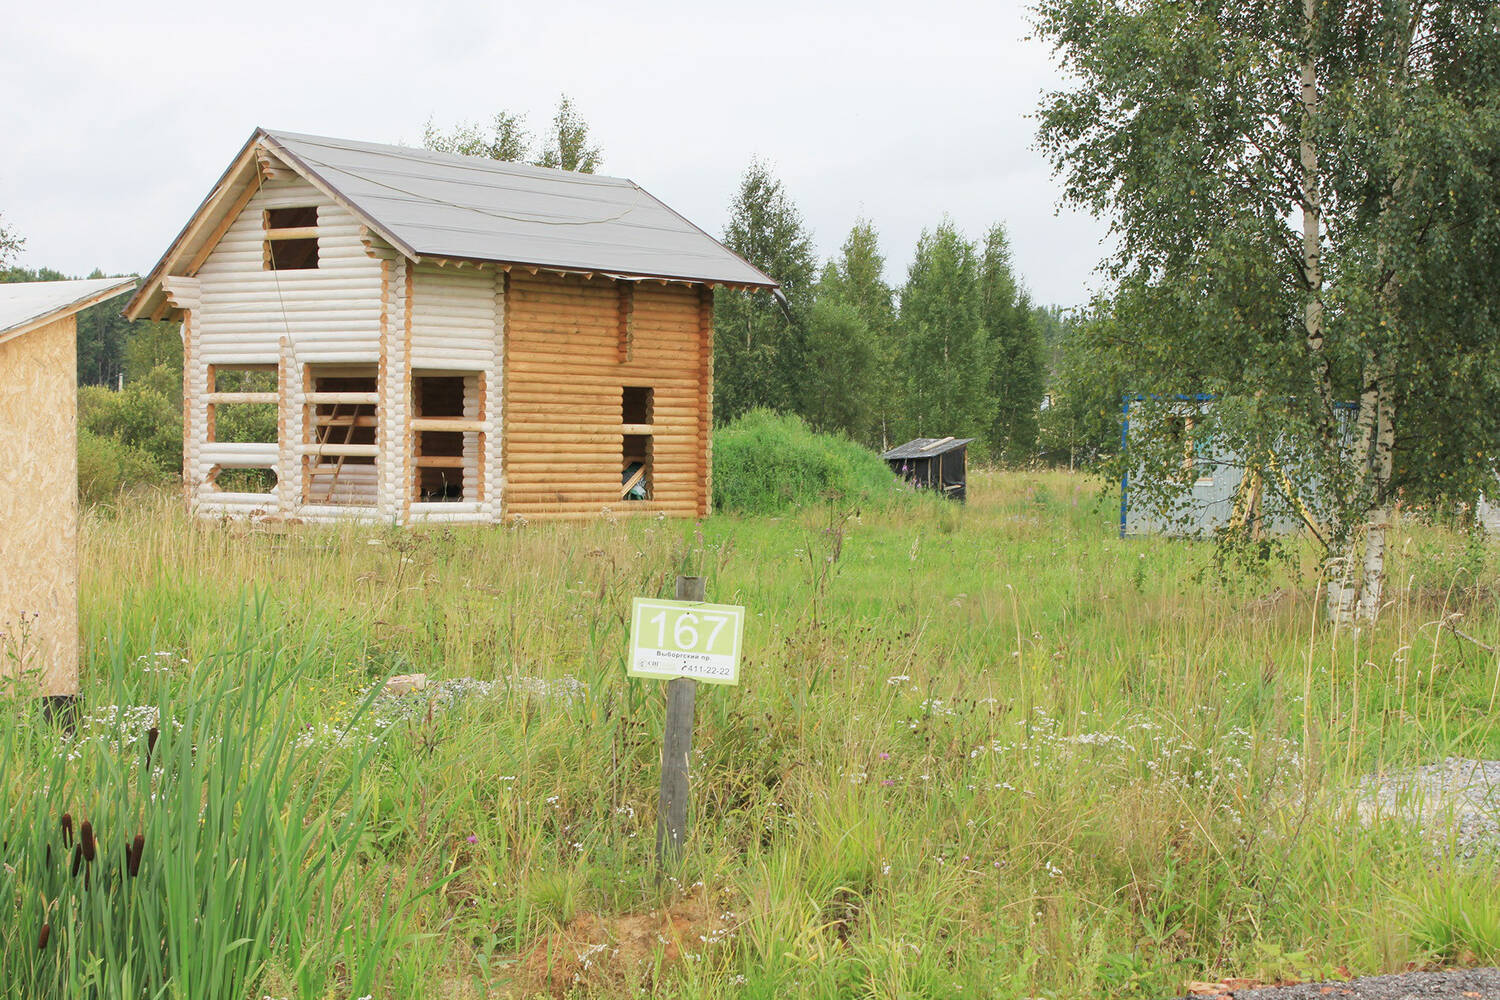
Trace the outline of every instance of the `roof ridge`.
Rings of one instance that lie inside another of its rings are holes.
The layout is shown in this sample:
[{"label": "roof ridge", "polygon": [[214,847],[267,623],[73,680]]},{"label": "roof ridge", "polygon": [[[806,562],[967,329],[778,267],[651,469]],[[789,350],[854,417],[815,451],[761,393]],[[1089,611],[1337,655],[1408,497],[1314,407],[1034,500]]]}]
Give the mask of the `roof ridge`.
[{"label": "roof ridge", "polygon": [[512,173],[573,183],[604,183],[610,186],[628,185],[637,186],[631,179],[619,175],[587,173],[514,161],[501,160],[483,156],[434,150],[425,147],[357,140],[274,129],[262,128],[261,131],[274,138],[344,149],[353,148],[418,159],[438,160],[454,166],[486,172]]}]

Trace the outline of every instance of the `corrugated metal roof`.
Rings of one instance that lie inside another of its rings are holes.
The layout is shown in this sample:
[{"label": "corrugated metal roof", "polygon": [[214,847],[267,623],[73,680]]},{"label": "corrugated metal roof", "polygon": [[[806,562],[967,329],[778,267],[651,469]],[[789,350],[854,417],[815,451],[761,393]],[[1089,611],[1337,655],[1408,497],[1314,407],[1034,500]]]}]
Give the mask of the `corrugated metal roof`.
[{"label": "corrugated metal roof", "polygon": [[62,281],[0,283],[0,341],[5,341],[26,331],[134,288],[135,277]]},{"label": "corrugated metal roof", "polygon": [[929,438],[918,438],[883,453],[882,458],[889,460],[899,459],[928,458],[943,454],[965,446],[975,439],[958,439],[949,437],[937,439]]},{"label": "corrugated metal roof", "polygon": [[486,158],[433,152],[421,149],[263,130],[269,147],[296,168],[312,174],[398,248],[411,255],[481,260],[636,277],[657,277],[772,288],[778,284],[629,180],[501,162]]}]

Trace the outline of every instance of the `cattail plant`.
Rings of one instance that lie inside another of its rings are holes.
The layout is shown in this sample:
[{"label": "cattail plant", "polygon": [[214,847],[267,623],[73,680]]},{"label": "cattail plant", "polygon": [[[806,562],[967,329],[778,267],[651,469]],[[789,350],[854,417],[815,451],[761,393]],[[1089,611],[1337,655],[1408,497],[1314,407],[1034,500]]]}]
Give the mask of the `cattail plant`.
[{"label": "cattail plant", "polygon": [[[122,652],[92,672],[89,703],[123,706],[86,714],[75,732],[18,724],[26,713],[0,703],[0,792],[10,805],[0,816],[0,898],[18,902],[0,923],[0,1000],[128,1000],[169,996],[256,997],[269,969],[295,970],[296,995],[328,995],[337,982],[365,985],[390,952],[384,933],[357,942],[355,913],[363,878],[353,864],[367,813],[360,789],[362,769],[380,745],[364,744],[334,761],[298,740],[297,681],[308,667],[249,640],[201,663],[178,691],[161,678],[151,678],[153,705],[141,706],[141,683]],[[87,801],[87,820],[61,805]],[[144,864],[148,840],[159,863]]]},{"label": "cattail plant", "polygon": [[90,821],[86,820],[80,825],[79,842],[83,858],[87,863],[92,864],[96,857],[97,849],[92,825]]}]

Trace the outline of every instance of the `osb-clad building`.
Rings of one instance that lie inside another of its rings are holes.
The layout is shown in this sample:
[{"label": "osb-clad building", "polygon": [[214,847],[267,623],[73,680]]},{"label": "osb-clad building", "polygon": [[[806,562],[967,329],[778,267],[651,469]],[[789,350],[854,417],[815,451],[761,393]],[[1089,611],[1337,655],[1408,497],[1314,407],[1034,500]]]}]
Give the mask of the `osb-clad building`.
[{"label": "osb-clad building", "polygon": [[324,520],[349,516],[398,523],[592,517],[605,509],[700,517],[710,509],[713,288],[776,289],[776,283],[629,180],[547,169],[408,148],[257,129],[132,299],[127,316],[180,320],[184,345],[184,478],[191,507],[202,514]]},{"label": "osb-clad building", "polygon": [[132,289],[135,278],[91,280],[0,284],[0,457],[0,605],[0,685],[23,684],[23,693],[66,697],[78,692],[78,603],[76,414],[77,410],[76,313]]}]

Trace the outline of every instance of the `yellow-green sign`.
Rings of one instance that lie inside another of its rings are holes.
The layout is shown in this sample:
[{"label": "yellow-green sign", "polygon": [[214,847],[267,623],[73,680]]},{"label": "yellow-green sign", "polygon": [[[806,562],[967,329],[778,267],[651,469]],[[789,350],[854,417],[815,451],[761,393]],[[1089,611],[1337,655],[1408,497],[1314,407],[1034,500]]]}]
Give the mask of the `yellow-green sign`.
[{"label": "yellow-green sign", "polygon": [[711,683],[734,685],[738,683],[744,621],[744,607],[682,601],[636,598],[633,602],[630,636],[631,644],[628,671],[629,676],[657,679],[691,678]]}]

